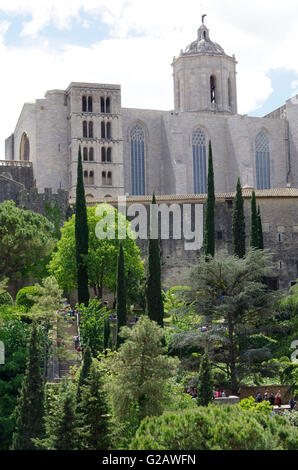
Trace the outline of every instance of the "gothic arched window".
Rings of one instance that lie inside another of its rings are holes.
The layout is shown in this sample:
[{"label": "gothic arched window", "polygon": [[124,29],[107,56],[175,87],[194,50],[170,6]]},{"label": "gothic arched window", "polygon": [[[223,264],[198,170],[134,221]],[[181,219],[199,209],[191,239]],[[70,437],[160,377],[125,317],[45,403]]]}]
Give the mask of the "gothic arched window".
[{"label": "gothic arched window", "polygon": [[270,151],[269,140],[266,134],[262,130],[256,137],[255,141],[256,163],[256,185],[257,189],[261,190],[266,189],[270,189],[271,185],[270,170]]},{"label": "gothic arched window", "polygon": [[206,143],[206,139],[204,134],[200,128],[194,131],[192,139],[193,153],[193,161],[194,183],[194,194],[207,194],[207,178]]},{"label": "gothic arched window", "polygon": [[24,132],[21,139],[20,150],[20,160],[23,161],[29,161],[30,157],[30,146],[29,139],[26,133]]},{"label": "gothic arched window", "polygon": [[140,125],[135,125],[131,131],[130,137],[131,147],[131,175],[132,195],[145,195],[145,136],[144,131]]},{"label": "gothic arched window", "polygon": [[216,97],[217,93],[216,86],[216,77],[215,75],[211,75],[210,80],[210,84],[211,100],[211,104],[216,104]]}]

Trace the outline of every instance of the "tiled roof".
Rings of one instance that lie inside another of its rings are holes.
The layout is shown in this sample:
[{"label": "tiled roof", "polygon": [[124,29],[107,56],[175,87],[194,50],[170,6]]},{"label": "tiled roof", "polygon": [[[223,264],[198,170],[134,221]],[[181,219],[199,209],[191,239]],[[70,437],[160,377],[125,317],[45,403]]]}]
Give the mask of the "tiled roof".
[{"label": "tiled roof", "polygon": [[[285,198],[294,197],[298,198],[298,188],[277,188],[275,189],[265,190],[243,189],[243,198],[251,198],[253,190],[256,194],[256,198]],[[205,202],[207,198],[207,195],[184,194],[179,194],[175,195],[169,195],[155,196],[158,203],[174,202]],[[137,203],[150,203],[152,200],[152,196],[130,196],[125,198],[128,204]],[[87,198],[87,204],[90,205],[100,204],[106,201],[112,204],[117,203],[119,199],[112,198],[100,199],[96,200]],[[219,200],[234,199],[236,193],[216,193],[216,199]]]}]

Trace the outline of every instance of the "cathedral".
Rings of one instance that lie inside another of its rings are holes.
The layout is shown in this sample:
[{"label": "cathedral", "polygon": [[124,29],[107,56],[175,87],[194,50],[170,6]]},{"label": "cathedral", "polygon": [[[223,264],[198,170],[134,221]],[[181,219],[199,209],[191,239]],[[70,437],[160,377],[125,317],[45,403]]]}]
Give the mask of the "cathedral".
[{"label": "cathedral", "polygon": [[[195,40],[172,59],[174,100],[173,109],[169,111],[123,108],[121,104],[121,85],[72,82],[67,89],[47,91],[44,98],[24,105],[13,134],[5,141],[5,160],[0,161],[0,201],[13,198],[21,206],[44,213],[44,204],[54,195],[61,202],[60,207],[74,206],[75,200],[78,154],[81,146],[86,198],[89,206],[106,199],[114,203],[118,196],[127,196],[128,205],[135,201],[149,204],[154,191],[159,200],[168,204],[206,204],[209,140],[212,144],[216,197],[216,248],[232,252],[232,236],[231,231],[233,202],[237,181],[240,176],[245,202],[247,233],[247,246],[249,244],[250,204],[252,190],[255,190],[262,217],[265,247],[272,252],[276,268],[270,281],[272,288],[287,288],[297,282],[298,275],[298,96],[288,100],[285,105],[261,118],[237,114],[237,62],[234,55],[228,55],[220,45],[212,40],[204,15]],[[197,259],[197,253],[184,252],[182,240],[161,241],[164,282],[180,283],[180,274]]]},{"label": "cathedral", "polygon": [[198,30],[196,39],[173,60],[174,96],[174,106],[172,111],[163,111],[123,108],[121,104],[121,87],[117,85],[88,83],[71,83],[67,89],[46,91],[45,98],[24,105],[13,134],[6,141],[6,161],[28,161],[32,163],[34,183],[40,192],[49,187],[56,191],[60,188],[68,191],[72,199],[75,195],[76,173],[79,145],[82,150],[86,194],[89,200],[94,200],[121,195],[140,196],[155,194],[206,194],[207,183],[208,141],[212,141],[215,175],[215,188],[218,193],[234,192],[239,176],[243,186],[261,190],[291,186],[297,187],[298,109],[297,103],[289,100],[284,107],[263,118],[250,117],[237,114],[237,85],[236,58],[227,54],[220,45],[212,41],[204,21]]}]

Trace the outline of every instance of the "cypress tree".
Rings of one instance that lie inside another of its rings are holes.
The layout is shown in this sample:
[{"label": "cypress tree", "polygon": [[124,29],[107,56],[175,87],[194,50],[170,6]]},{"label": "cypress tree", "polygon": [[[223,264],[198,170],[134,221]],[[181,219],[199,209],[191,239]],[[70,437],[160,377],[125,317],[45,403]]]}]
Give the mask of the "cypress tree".
[{"label": "cypress tree", "polygon": [[77,401],[78,407],[80,407],[82,388],[86,383],[87,378],[90,372],[91,364],[92,366],[92,361],[91,350],[88,342],[86,347],[83,352],[83,362],[78,382],[77,389]]},{"label": "cypress tree", "polygon": [[250,242],[250,246],[257,249],[259,248],[258,231],[258,218],[257,211],[256,196],[254,190],[252,194],[251,207],[251,223]]},{"label": "cypress tree", "polygon": [[[152,236],[152,231],[149,238],[148,247],[148,270],[146,292],[146,310],[147,314],[151,320],[155,322],[162,327],[164,326],[164,309],[162,292],[161,279],[160,245],[159,238],[153,239]],[[152,206],[157,205],[156,202],[155,194],[153,194]]]},{"label": "cypress tree", "polygon": [[109,348],[110,330],[110,322],[109,317],[105,317],[104,322],[104,348],[105,350]]},{"label": "cypress tree", "polygon": [[50,444],[49,448],[55,450],[78,450],[78,421],[76,411],[76,407],[75,396],[72,384],[67,384],[64,391],[61,392],[59,396],[58,408],[54,418],[54,426],[52,432],[53,434],[49,436],[48,440]]},{"label": "cypress tree", "polygon": [[215,253],[215,222],[214,218],[215,208],[215,197],[214,176],[213,161],[212,150],[212,146],[211,141],[209,141],[208,178],[208,182],[207,193],[208,191],[207,199],[205,221],[204,246],[204,253],[206,258],[210,256],[214,257]]},{"label": "cypress tree", "polygon": [[84,256],[88,255],[88,250],[89,234],[86,205],[84,184],[83,179],[83,172],[81,150],[81,146],[79,147],[77,177],[76,198],[76,211],[75,228],[76,250],[77,274],[78,296],[78,300],[79,304],[84,304],[88,307],[89,299],[88,278],[88,274],[84,259]]},{"label": "cypress tree", "polygon": [[40,368],[42,357],[41,348],[39,343],[37,323],[32,323],[32,329],[28,346],[29,352],[26,369],[16,410],[16,430],[13,436],[12,450],[35,450],[35,445],[32,439],[37,439],[42,437],[44,432],[43,420],[44,412],[44,398],[43,379]]},{"label": "cypress tree", "polygon": [[243,200],[241,183],[239,177],[237,185],[237,190],[236,195],[234,201],[233,220],[232,225],[232,238],[233,254],[240,258],[244,258],[246,253],[245,244],[245,225],[244,204],[244,200]]},{"label": "cypress tree", "polygon": [[263,233],[262,224],[261,215],[260,206],[258,206],[258,212],[257,216],[258,226],[258,248],[262,250],[264,249],[264,244]]},{"label": "cypress tree", "polygon": [[197,402],[198,406],[207,406],[213,399],[213,383],[212,376],[211,365],[208,354],[206,352],[203,357],[200,366],[198,386],[198,395]]},{"label": "cypress tree", "polygon": [[127,325],[127,308],[126,291],[125,268],[124,254],[122,242],[120,245],[118,260],[117,285],[117,335],[116,348],[118,349],[122,341],[121,337],[119,335],[121,328]]},{"label": "cypress tree", "polygon": [[108,410],[102,381],[99,370],[93,364],[91,368],[90,373],[82,390],[82,413],[80,417],[80,440],[81,444],[80,446],[82,450],[107,450],[109,443],[109,423]]}]

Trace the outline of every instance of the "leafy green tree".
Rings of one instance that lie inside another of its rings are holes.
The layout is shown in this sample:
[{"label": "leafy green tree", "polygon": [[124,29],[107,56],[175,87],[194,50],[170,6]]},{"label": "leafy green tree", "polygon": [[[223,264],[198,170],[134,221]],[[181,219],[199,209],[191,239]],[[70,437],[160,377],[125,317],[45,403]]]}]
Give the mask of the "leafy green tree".
[{"label": "leafy green tree", "polygon": [[254,190],[252,194],[251,205],[251,222],[250,243],[250,247],[258,249],[259,247],[258,224],[258,216],[257,211],[256,196]]},{"label": "leafy green tree", "polygon": [[289,424],[286,418],[275,416],[270,418],[262,413],[256,413],[255,411],[243,410],[238,406],[225,406],[223,407],[202,407],[192,410],[181,412],[164,413],[163,416],[147,418],[142,422],[130,446],[130,450],[174,450],[178,451],[195,450],[298,450],[298,430]]},{"label": "leafy green tree", "polygon": [[162,340],[164,336],[164,330],[146,316],[143,316],[133,328],[125,327],[122,328],[121,335],[125,341],[120,347],[117,353],[113,356],[102,360],[103,364],[109,372],[108,376],[108,388],[113,408],[113,415],[118,422],[123,423],[128,419],[131,407],[137,405],[139,419],[137,423],[146,416],[156,415],[162,412],[167,400],[167,396],[168,380],[175,375],[178,361],[174,358],[170,358],[165,355],[165,349],[162,345]]},{"label": "leafy green tree", "polygon": [[239,177],[237,185],[237,190],[236,195],[234,201],[233,220],[232,225],[232,234],[233,254],[239,258],[243,258],[246,252],[245,243],[245,223],[244,204],[244,200],[243,200],[241,183]]},{"label": "leafy green tree", "polygon": [[124,254],[122,244],[120,244],[120,247],[118,261],[117,289],[117,341],[116,348],[118,349],[122,341],[120,334],[121,328],[127,324],[127,305],[126,286],[125,271],[125,267]]},{"label": "leafy green tree", "polygon": [[81,410],[82,404],[81,405],[82,388],[85,384],[86,386],[86,381],[90,373],[90,371],[92,364],[92,359],[91,352],[88,342],[87,344],[83,351],[83,363],[80,372],[77,388],[77,402],[79,411]]},{"label": "leafy green tree", "polygon": [[[146,311],[150,319],[162,327],[164,324],[164,311],[162,291],[161,280],[161,272],[160,249],[159,238],[153,239],[153,230],[151,230],[148,245],[148,269],[146,293]],[[153,196],[152,205],[156,205],[155,193]],[[151,221],[152,225],[156,223],[156,221]]]},{"label": "leafy green tree", "polygon": [[83,348],[89,344],[90,349],[93,357],[95,358],[105,349],[104,338],[104,330],[105,320],[109,315],[109,309],[106,307],[102,307],[101,301],[95,298],[89,301],[88,308],[83,305],[80,306],[80,335]]},{"label": "leafy green tree", "polygon": [[214,218],[215,214],[215,196],[214,175],[213,162],[212,149],[212,145],[210,140],[209,143],[209,152],[208,175],[208,192],[206,208],[205,223],[204,246],[204,252],[206,257],[210,256],[214,258],[215,250],[215,222]]},{"label": "leafy green tree", "polygon": [[55,245],[55,240],[53,236],[53,226],[46,218],[39,214],[17,208],[12,201],[6,201],[0,205],[0,269],[1,277],[7,277],[11,279],[18,279],[26,276],[30,277],[39,278],[44,271],[45,264]]},{"label": "leafy green tree", "polygon": [[82,389],[81,398],[81,407],[82,411],[80,419],[80,446],[82,450],[107,450],[109,446],[109,434],[110,430],[108,409],[100,371],[93,363],[92,363],[89,374]]},{"label": "leafy green tree", "polygon": [[[117,260],[119,251],[118,228],[119,224],[126,226],[129,236],[122,241],[125,260],[126,278],[129,279],[128,288],[128,301],[133,303],[138,287],[139,280],[143,277],[144,273],[143,264],[140,257],[140,251],[136,244],[131,231],[129,222],[114,208],[106,204],[102,204],[97,207],[88,207],[87,211],[89,231],[89,250],[86,259],[88,271],[89,287],[94,288],[97,298],[102,299],[103,286],[115,293],[117,282]],[[50,271],[56,278],[60,286],[65,292],[69,293],[76,288],[77,273],[75,239],[75,216],[65,223],[61,231],[62,235],[61,239],[58,243],[57,250],[53,255],[49,267]],[[115,224],[111,223],[107,230],[115,230],[114,239],[101,239],[96,236],[96,232],[98,224],[104,224],[105,216],[108,212],[115,218]],[[98,210],[104,215],[96,215]]]},{"label": "leafy green tree", "polygon": [[63,320],[61,318],[58,314],[58,310],[64,306],[63,292],[59,287],[54,277],[44,279],[41,285],[37,284],[35,286],[32,297],[28,292],[26,297],[34,303],[28,315],[42,325],[44,332],[44,337],[43,360],[44,365],[43,370],[43,381],[46,382],[47,374],[47,367],[49,355],[49,350],[50,344],[49,339],[49,333],[55,324],[61,324]]},{"label": "leafy green tree", "polygon": [[12,443],[12,436],[15,426],[15,417],[13,412],[17,405],[17,400],[24,376],[25,372],[28,355],[28,349],[27,349],[31,328],[31,326],[17,319],[16,313],[2,315],[3,311],[3,306],[0,310],[0,340],[5,344],[5,364],[0,366],[0,450],[8,450]]},{"label": "leafy green tree", "polygon": [[38,288],[35,286],[29,286],[23,288],[18,291],[16,298],[16,303],[18,306],[22,306],[26,308],[27,312],[28,311],[33,307],[34,303],[34,298],[38,296]]},{"label": "leafy green tree", "polygon": [[263,233],[262,224],[261,213],[260,206],[258,206],[257,223],[258,221],[258,248],[263,250],[264,248],[264,242]]},{"label": "leafy green tree", "polygon": [[198,395],[197,402],[198,406],[207,406],[213,399],[213,389],[212,368],[210,362],[209,357],[206,352],[202,358],[200,368],[198,386]]},{"label": "leafy green tree", "polygon": [[75,230],[76,252],[77,276],[78,300],[79,304],[85,304],[86,307],[89,301],[88,274],[88,269],[86,265],[86,257],[88,254],[89,232],[87,217],[84,183],[83,178],[83,172],[81,150],[81,146],[79,147],[77,175],[76,198]]},{"label": "leafy green tree", "polygon": [[[213,260],[206,261],[203,257],[197,266],[191,272],[189,279],[189,285],[192,289],[185,292],[184,297],[190,308],[200,314],[202,319],[202,324],[212,325],[212,330],[203,333],[197,329],[187,332],[180,332],[176,338],[176,348],[182,344],[207,350],[212,356],[212,362],[219,367],[224,364],[223,371],[228,375],[233,393],[237,394],[242,379],[256,373],[261,373],[264,363],[272,357],[270,349],[270,339],[261,334],[269,323],[273,321],[275,313],[274,305],[280,294],[276,292],[268,291],[267,286],[261,281],[272,271],[273,267],[270,255],[264,251],[250,250],[243,259],[218,253]],[[188,315],[188,306],[184,311]]]},{"label": "leafy green tree", "polygon": [[29,351],[27,366],[16,410],[16,429],[13,438],[12,450],[34,450],[35,446],[33,442],[33,439],[42,437],[44,430],[43,422],[44,410],[43,402],[44,394],[42,376],[40,368],[41,360],[41,349],[39,343],[37,323],[33,323],[28,349]]}]

